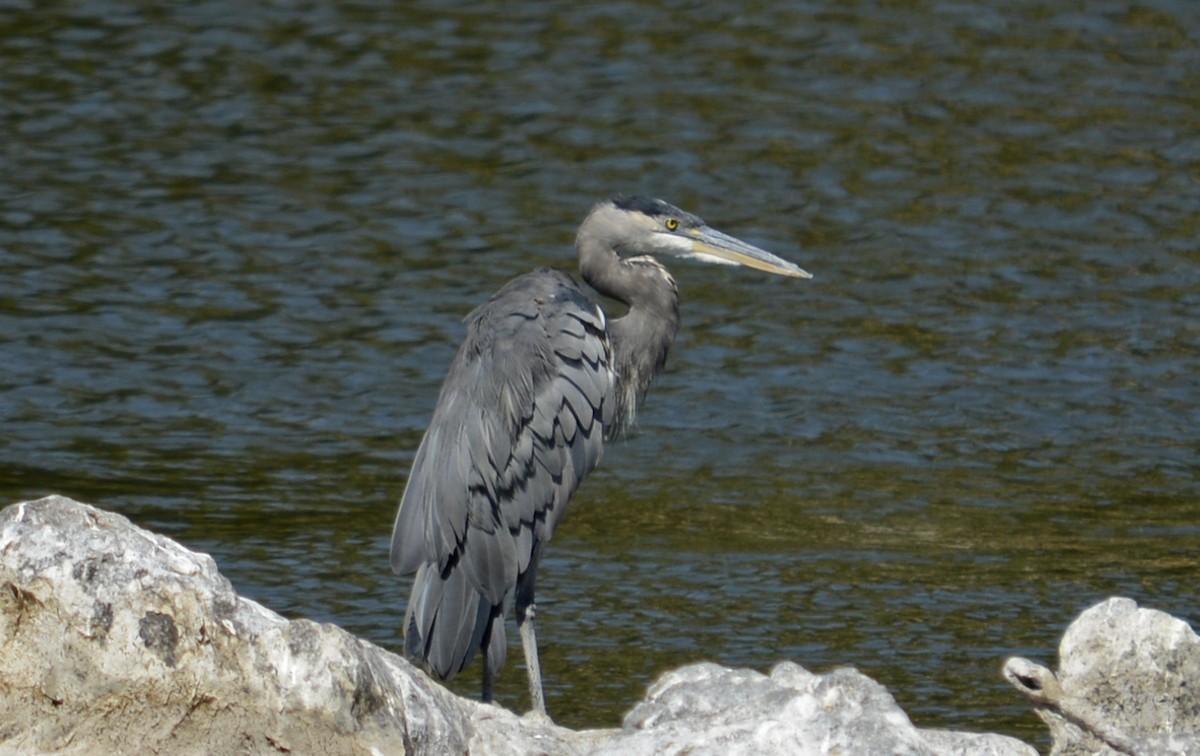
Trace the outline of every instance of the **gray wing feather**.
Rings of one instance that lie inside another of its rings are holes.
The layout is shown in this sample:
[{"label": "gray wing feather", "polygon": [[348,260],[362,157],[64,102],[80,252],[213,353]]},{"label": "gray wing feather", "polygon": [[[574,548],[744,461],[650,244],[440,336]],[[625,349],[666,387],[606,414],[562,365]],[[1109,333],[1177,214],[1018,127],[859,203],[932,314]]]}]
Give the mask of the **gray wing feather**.
[{"label": "gray wing feather", "polygon": [[[412,655],[426,657],[433,669],[446,670],[445,677],[457,673],[470,661],[473,649],[479,647],[490,623],[489,607],[478,593],[472,589],[464,575],[450,575],[446,580],[440,577],[433,565],[424,565],[418,572],[414,582],[414,593],[406,614],[406,651]],[[423,627],[433,627],[438,615],[474,617],[474,623],[461,623],[447,627],[448,632],[422,633],[412,629]],[[502,664],[504,649],[504,623],[498,623],[498,637],[493,637],[501,643],[499,651]]]},{"label": "gray wing feather", "polygon": [[416,454],[410,477],[396,517],[391,544],[391,567],[400,574],[418,571],[406,621],[406,648],[445,678],[462,669],[481,645],[486,646],[489,667],[504,663],[502,608],[524,574],[536,569],[535,555],[554,532],[578,483],[598,464],[603,452],[603,429],[612,418],[614,377],[603,315],[567,274],[547,269],[517,278],[470,316],[467,337],[451,367],[428,430]]}]

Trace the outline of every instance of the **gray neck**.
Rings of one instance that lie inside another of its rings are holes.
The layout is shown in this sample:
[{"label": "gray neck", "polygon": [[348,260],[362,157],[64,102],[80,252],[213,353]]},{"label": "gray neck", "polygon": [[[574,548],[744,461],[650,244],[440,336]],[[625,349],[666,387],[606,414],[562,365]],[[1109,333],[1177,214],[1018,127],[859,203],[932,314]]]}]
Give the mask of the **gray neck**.
[{"label": "gray neck", "polygon": [[644,256],[622,258],[603,240],[581,233],[577,241],[582,277],[596,291],[629,306],[626,315],[608,322],[608,332],[613,354],[613,367],[616,374],[616,419],[605,435],[614,436],[634,421],[637,407],[652,380],[664,365],[679,324],[678,295],[675,282],[665,267],[652,257]]}]

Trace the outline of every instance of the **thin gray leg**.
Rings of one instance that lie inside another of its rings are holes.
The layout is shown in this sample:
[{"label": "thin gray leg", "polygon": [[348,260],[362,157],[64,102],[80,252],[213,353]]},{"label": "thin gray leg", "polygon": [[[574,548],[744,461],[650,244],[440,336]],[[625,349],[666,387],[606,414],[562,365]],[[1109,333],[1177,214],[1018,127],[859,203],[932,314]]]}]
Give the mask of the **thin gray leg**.
[{"label": "thin gray leg", "polygon": [[531,603],[527,606],[517,608],[518,631],[521,637],[529,680],[531,703],[531,711],[546,715],[545,702],[540,670],[540,664],[534,626],[535,605]]},{"label": "thin gray leg", "polygon": [[484,703],[493,703],[493,682],[494,676],[487,661],[486,654],[482,665],[483,669],[482,678],[482,693],[481,698]]}]

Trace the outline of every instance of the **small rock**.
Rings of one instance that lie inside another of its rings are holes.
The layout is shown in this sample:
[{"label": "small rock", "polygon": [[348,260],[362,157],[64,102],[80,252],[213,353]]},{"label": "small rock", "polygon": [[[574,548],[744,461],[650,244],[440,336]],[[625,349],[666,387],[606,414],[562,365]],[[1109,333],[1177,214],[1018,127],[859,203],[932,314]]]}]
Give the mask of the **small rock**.
[{"label": "small rock", "polygon": [[653,685],[645,699],[626,716],[624,730],[595,751],[597,755],[715,754],[751,754],[758,756],[769,754],[898,754],[927,755],[974,754],[981,756],[1037,756],[1033,747],[1000,735],[921,730],[914,726],[884,687],[853,669],[843,668],[820,676],[790,662],[777,664],[769,676],[749,670],[733,670],[707,663],[688,666],[666,674]]}]

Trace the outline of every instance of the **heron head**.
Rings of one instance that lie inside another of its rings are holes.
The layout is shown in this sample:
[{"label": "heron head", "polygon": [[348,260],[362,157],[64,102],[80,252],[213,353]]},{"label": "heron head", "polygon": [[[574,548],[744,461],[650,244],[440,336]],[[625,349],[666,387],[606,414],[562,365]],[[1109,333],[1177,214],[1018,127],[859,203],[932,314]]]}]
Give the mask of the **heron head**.
[{"label": "heron head", "polygon": [[620,197],[597,204],[580,229],[580,235],[591,233],[603,238],[606,245],[622,256],[645,255],[673,256],[720,264],[745,266],[774,274],[800,278],[811,278],[811,274],[792,263],[710,227],[700,218],[662,200],[635,196]]}]

